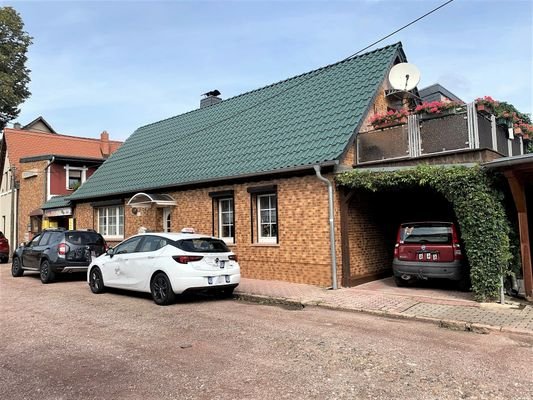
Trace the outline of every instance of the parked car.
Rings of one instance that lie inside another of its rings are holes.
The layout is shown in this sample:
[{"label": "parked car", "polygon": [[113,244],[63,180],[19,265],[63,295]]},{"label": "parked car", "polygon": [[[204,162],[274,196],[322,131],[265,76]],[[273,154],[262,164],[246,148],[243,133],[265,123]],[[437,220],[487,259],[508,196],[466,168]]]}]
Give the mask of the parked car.
[{"label": "parked car", "polygon": [[154,302],[159,305],[167,305],[173,303],[177,294],[192,291],[209,291],[230,296],[240,281],[240,268],[235,254],[231,252],[223,241],[217,238],[182,231],[182,233],[144,233],[129,238],[93,261],[89,268],[87,279],[92,293],[101,293],[108,287],[151,293]]},{"label": "parked car", "polygon": [[30,241],[19,246],[13,254],[12,267],[12,276],[17,277],[22,276],[25,270],[32,271],[39,271],[42,283],[49,283],[53,281],[57,273],[85,272],[93,259],[106,252],[107,244],[101,235],[92,230],[77,230],[52,229],[44,231],[36,236]]},{"label": "parked car", "polygon": [[8,240],[3,233],[3,232],[0,231],[0,263],[7,263],[9,259],[10,249]]},{"label": "parked car", "polygon": [[458,282],[461,289],[468,290],[469,282],[469,275],[465,264],[456,227],[452,222],[413,222],[401,224],[398,230],[397,239],[394,250],[393,273],[397,286],[404,286],[410,281],[421,279],[433,279],[437,278],[453,280]]}]

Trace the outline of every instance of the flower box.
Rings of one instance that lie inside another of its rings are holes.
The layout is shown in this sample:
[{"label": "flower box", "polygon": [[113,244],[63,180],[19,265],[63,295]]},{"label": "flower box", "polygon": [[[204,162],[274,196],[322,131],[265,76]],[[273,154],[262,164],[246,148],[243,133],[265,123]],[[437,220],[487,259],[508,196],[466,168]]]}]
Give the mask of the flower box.
[{"label": "flower box", "polygon": [[487,105],[488,104],[483,104],[478,103],[476,106],[477,111],[480,112],[487,114],[493,114],[493,109],[492,107]]},{"label": "flower box", "polygon": [[373,127],[376,129],[381,129],[395,126],[400,125],[406,124],[407,122],[407,117],[405,116],[393,121],[378,123],[373,124]]}]

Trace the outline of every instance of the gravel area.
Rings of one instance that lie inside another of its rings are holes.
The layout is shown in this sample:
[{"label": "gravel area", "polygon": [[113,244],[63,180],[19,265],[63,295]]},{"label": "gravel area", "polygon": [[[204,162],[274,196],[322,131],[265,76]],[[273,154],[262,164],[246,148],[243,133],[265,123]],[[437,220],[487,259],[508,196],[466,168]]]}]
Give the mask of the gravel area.
[{"label": "gravel area", "polygon": [[56,283],[43,285],[36,274],[12,279],[7,265],[0,265],[0,399],[348,399],[533,399],[533,337],[493,333],[486,335],[442,329],[429,324],[314,308],[291,309],[202,296],[182,298],[173,306],[159,307],[146,295],[117,291],[94,296],[82,278],[66,276]]}]

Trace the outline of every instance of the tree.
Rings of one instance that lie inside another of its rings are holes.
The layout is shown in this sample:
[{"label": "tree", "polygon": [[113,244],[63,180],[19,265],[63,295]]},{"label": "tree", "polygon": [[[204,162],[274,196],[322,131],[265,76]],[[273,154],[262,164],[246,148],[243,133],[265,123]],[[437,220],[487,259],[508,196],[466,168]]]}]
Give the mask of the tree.
[{"label": "tree", "polygon": [[15,118],[20,112],[19,105],[31,95],[28,86],[30,79],[29,75],[30,71],[25,65],[27,60],[26,54],[29,46],[32,42],[32,37],[28,33],[23,30],[24,24],[19,14],[11,7],[0,7],[0,130],[6,126],[7,122]]}]

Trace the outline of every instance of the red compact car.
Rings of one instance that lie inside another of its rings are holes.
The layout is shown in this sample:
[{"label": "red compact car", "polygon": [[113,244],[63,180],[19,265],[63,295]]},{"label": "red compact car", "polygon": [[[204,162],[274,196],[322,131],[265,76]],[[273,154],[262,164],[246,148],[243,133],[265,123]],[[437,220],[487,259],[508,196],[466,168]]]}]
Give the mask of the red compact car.
[{"label": "red compact car", "polygon": [[10,248],[9,247],[9,243],[3,232],[0,231],[0,262],[3,263],[7,263],[9,259]]},{"label": "red compact car", "polygon": [[432,279],[439,278],[457,281],[461,289],[466,290],[469,285],[469,274],[465,264],[456,226],[450,222],[413,222],[401,224],[398,231],[393,260],[393,273],[395,281],[398,286],[405,286],[407,282],[422,279]]}]

